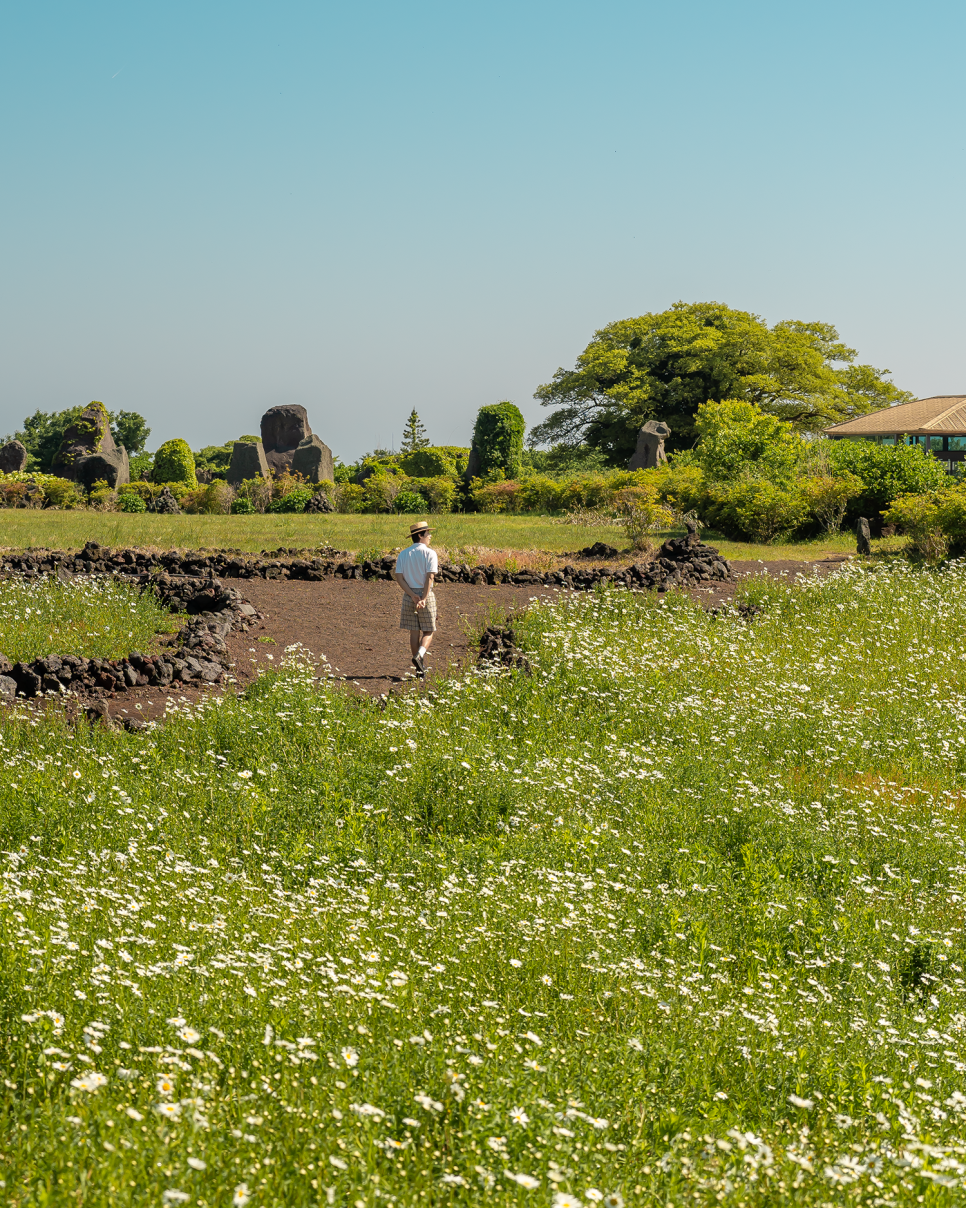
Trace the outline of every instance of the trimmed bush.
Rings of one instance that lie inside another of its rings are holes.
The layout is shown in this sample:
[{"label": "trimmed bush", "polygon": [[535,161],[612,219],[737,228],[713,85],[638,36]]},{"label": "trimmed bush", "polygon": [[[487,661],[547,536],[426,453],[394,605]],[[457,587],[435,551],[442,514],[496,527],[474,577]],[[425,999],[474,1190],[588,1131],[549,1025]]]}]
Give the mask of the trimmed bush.
[{"label": "trimmed bush", "polygon": [[118,495],[117,505],[118,511],[125,513],[145,513],[148,508],[143,498],[139,494],[130,492],[122,495]]},{"label": "trimmed bush", "polygon": [[410,514],[423,513],[427,508],[427,501],[421,493],[404,488],[395,498],[393,509],[396,513]]},{"label": "trimmed bush", "polygon": [[455,474],[455,465],[453,459],[448,456],[446,450],[436,447],[427,447],[410,452],[399,460],[399,465],[403,472],[412,477],[425,478]]},{"label": "trimmed bush", "polygon": [[525,431],[525,422],[521,412],[512,402],[503,401],[496,404],[483,407],[479,410],[474,429],[473,438],[466,475],[468,479],[479,478],[485,482],[494,478],[519,479],[522,470],[523,439]]},{"label": "trimmed bush", "polygon": [[334,494],[333,501],[338,512],[344,514],[353,514],[362,512],[365,506],[366,494],[363,487],[355,483],[338,481]]},{"label": "trimmed bush", "polygon": [[786,488],[764,479],[747,478],[731,483],[714,485],[710,488],[703,511],[706,522],[726,537],[768,543],[799,528],[808,519],[808,505],[801,491],[796,488]]},{"label": "trimmed bush", "polygon": [[236,515],[249,515],[256,514],[256,509],[252,502],[246,498],[236,498],[231,505],[231,514]]},{"label": "trimmed bush", "polygon": [[280,498],[273,500],[266,509],[267,513],[278,514],[303,513],[314,492],[310,486],[297,486],[286,493]]},{"label": "trimmed bush", "polygon": [[194,457],[187,442],[178,437],[164,443],[155,454],[152,474],[154,482],[171,485],[180,484],[190,491],[198,487]]}]

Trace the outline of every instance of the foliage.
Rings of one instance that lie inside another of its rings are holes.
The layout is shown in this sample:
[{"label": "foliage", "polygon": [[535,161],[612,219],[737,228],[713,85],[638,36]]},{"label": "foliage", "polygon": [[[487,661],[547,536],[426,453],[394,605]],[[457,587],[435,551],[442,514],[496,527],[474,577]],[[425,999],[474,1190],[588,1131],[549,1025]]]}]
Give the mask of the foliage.
[{"label": "foliage", "polygon": [[405,514],[418,514],[424,512],[427,507],[427,502],[423,495],[419,492],[404,488],[397,494],[393,503],[393,510],[398,513]]},{"label": "foliage", "polygon": [[443,475],[435,477],[420,477],[415,480],[418,485],[419,493],[425,498],[429,512],[435,514],[440,514],[452,511],[456,498],[457,484],[453,477]]},{"label": "foliage", "polygon": [[400,450],[402,455],[407,455],[426,448],[430,446],[430,441],[414,407],[407,420],[403,433]]},{"label": "foliage", "polygon": [[803,493],[797,486],[785,487],[765,479],[746,477],[732,482],[709,485],[703,510],[702,517],[709,526],[733,539],[745,539],[762,543],[769,543],[800,528],[808,518],[808,504]]},{"label": "foliage", "polygon": [[515,479],[485,483],[475,477],[469,483],[469,496],[476,510],[485,514],[510,513],[517,513],[523,510],[524,502],[523,484]]},{"label": "foliage", "polygon": [[830,472],[837,477],[847,472],[857,476],[864,486],[861,494],[850,499],[846,514],[849,523],[853,525],[858,517],[875,518],[902,495],[942,489],[949,485],[949,478],[940,462],[917,445],[880,446],[871,441],[836,440],[828,442],[827,455]]},{"label": "foliage", "polygon": [[39,507],[69,510],[83,506],[86,501],[85,493],[77,485],[59,476],[27,471],[0,474],[0,507]]},{"label": "foliage", "polygon": [[117,734],[6,709],[0,717],[2,817],[5,1077],[13,1084],[1,1107],[5,1192],[11,1203],[160,1204],[293,1205],[376,1203],[478,1204],[695,1204],[698,1208],[947,1203],[963,1197],[965,945],[960,915],[966,835],[959,810],[966,718],[957,690],[966,626],[963,568],[923,574],[898,566],[867,573],[850,569],[799,590],[770,580],[751,583],[743,598],[763,608],[752,626],[728,610],[716,617],[685,600],[606,591],[531,609],[514,623],[535,674],[462,672],[425,693],[368,702],[317,686],[315,667],[294,664],[210,705],[177,712],[147,735]]},{"label": "foliage", "polygon": [[[258,475],[253,478],[244,480],[235,487],[235,498],[234,503],[243,500],[250,504],[254,512],[265,513],[272,500],[272,482]],[[234,514],[247,514],[246,512],[236,509],[233,504],[232,510]]]},{"label": "foliage", "polygon": [[390,512],[394,510],[395,499],[402,489],[403,479],[401,475],[382,473],[376,473],[368,477],[362,487],[363,495],[363,505],[365,509],[374,512]]},{"label": "foliage", "polygon": [[800,487],[810,510],[826,532],[835,533],[840,530],[849,501],[860,495],[864,488],[862,482],[856,475],[846,472],[836,477],[827,473],[806,477],[800,480]]},{"label": "foliage", "polygon": [[311,499],[314,493],[312,486],[308,485],[298,485],[289,490],[281,497],[273,499],[266,510],[270,513],[300,513],[305,511],[305,507]]},{"label": "foliage", "polygon": [[755,404],[738,400],[726,400],[719,403],[702,404],[697,408],[694,425],[700,441],[693,455],[707,482],[728,482],[747,473],[786,485],[792,481],[806,454],[806,445],[790,424],[764,412]]},{"label": "foliage", "polygon": [[176,438],[163,443],[155,453],[152,475],[154,482],[168,484],[182,484],[192,491],[197,488],[194,457],[189,446],[185,440]]},{"label": "foliage", "polygon": [[469,478],[478,477],[485,482],[501,477],[515,479],[519,477],[522,469],[522,458],[525,423],[521,412],[512,402],[504,401],[480,408],[475,424],[467,474]]},{"label": "foliage", "polygon": [[138,494],[129,492],[122,495],[119,492],[117,502],[118,510],[125,513],[143,513],[147,511],[147,505],[144,499]]},{"label": "foliage", "polygon": [[670,527],[674,520],[673,514],[661,501],[657,484],[652,482],[645,485],[637,485],[625,487],[615,493],[614,502],[618,509],[623,530],[635,550],[649,550],[653,548],[651,537],[658,529]]},{"label": "foliage", "polygon": [[229,442],[221,446],[207,446],[194,453],[196,472],[205,471],[214,475],[223,476],[227,474],[232,455],[234,442]]},{"label": "foliage", "polygon": [[456,471],[455,463],[446,450],[441,448],[423,447],[406,454],[399,459],[399,465],[403,472],[412,477],[437,477],[447,475],[454,475]]},{"label": "foliage", "polygon": [[354,483],[338,481],[336,485],[334,500],[336,510],[340,513],[349,514],[360,513],[365,509],[366,499],[366,492],[363,486]]},{"label": "foliage", "polygon": [[203,485],[188,493],[181,499],[180,505],[187,514],[227,515],[231,513],[235,495],[234,490],[223,479],[214,479],[211,483]]},{"label": "foliage", "polygon": [[694,421],[699,405],[731,399],[746,400],[808,432],[911,397],[884,379],[888,371],[855,364],[856,351],[843,345],[834,326],[816,322],[782,321],[769,328],[760,317],[713,302],[690,304],[679,302],[666,311],[611,323],[597,332],[572,369],[558,369],[551,382],[540,387],[534,396],[557,409],[529,435],[533,444],[585,442],[604,451],[612,461],[625,463],[635,449],[637,431],[646,420],[659,417],[671,427],[669,450],[690,447],[695,437]]},{"label": "foliage", "polygon": [[111,487],[105,479],[99,479],[93,483],[87,497],[87,504],[90,508],[102,511],[113,511],[118,503],[118,493],[116,489]]},{"label": "foliage", "polygon": [[112,436],[116,444],[123,447],[131,458],[143,453],[151,431],[143,417],[136,412],[123,410],[109,412],[110,423]]},{"label": "foliage", "polygon": [[233,499],[231,506],[231,515],[251,515],[256,513],[256,508],[250,499],[241,497]]},{"label": "foliage", "polygon": [[[569,476],[581,472],[598,472],[607,470],[610,466],[607,457],[600,449],[584,444],[574,446],[566,444],[557,444],[548,449],[528,448],[524,450],[522,457],[524,472],[555,477]],[[533,431],[528,439],[532,442]]]},{"label": "foliage", "polygon": [[940,562],[951,550],[958,555],[966,551],[966,483],[928,492],[902,495],[893,502],[885,514],[886,523],[894,525],[909,537],[914,552],[929,563]]},{"label": "foliage", "polygon": [[129,458],[129,469],[131,480],[149,480],[152,471],[154,462],[153,455],[142,451],[133,457]]}]

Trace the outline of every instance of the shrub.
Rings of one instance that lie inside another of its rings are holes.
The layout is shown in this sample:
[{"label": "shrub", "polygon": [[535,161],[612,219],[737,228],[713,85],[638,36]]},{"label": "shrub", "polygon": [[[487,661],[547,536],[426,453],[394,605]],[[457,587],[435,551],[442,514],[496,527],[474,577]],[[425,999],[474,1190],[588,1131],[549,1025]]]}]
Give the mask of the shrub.
[{"label": "shrub", "polygon": [[485,482],[497,474],[508,479],[518,479],[522,469],[523,438],[525,430],[525,422],[519,409],[509,400],[483,407],[479,410],[474,430],[467,472],[468,477],[478,477]]},{"label": "shrub", "polygon": [[183,511],[190,514],[213,514],[224,515],[230,513],[234,497],[234,491],[224,480],[216,479],[210,483],[200,487],[195,491],[187,493],[180,502]]},{"label": "shrub", "polygon": [[150,475],[153,468],[154,456],[146,452],[142,452],[130,457],[129,464],[130,476],[132,480],[146,480]]},{"label": "shrub", "polygon": [[289,490],[279,498],[273,499],[266,509],[268,513],[277,514],[303,513],[314,492],[310,486],[300,485]]},{"label": "shrub", "polygon": [[384,513],[393,511],[395,500],[403,485],[403,478],[398,475],[380,472],[371,475],[362,486],[364,510],[369,512]]},{"label": "shrub", "polygon": [[246,498],[235,498],[231,505],[231,514],[236,515],[247,515],[256,514],[256,509],[252,502]]},{"label": "shrub", "polygon": [[808,506],[801,491],[794,487],[786,488],[764,479],[745,478],[736,482],[714,485],[709,489],[703,511],[707,523],[728,537],[767,543],[800,527],[808,515]]},{"label": "shrub", "polygon": [[562,507],[563,484],[552,478],[542,475],[534,475],[525,479],[522,484],[522,499],[524,508],[528,511],[550,513],[559,511]]},{"label": "shrub", "polygon": [[410,452],[400,458],[399,465],[403,472],[412,477],[427,478],[455,474],[455,461],[450,457],[445,449],[434,447],[427,447]]},{"label": "shrub", "polygon": [[277,501],[282,499],[293,491],[306,485],[307,481],[303,475],[292,471],[289,467],[285,467],[281,472],[276,472],[271,480],[272,500]]},{"label": "shrub", "polygon": [[84,506],[86,499],[84,492],[77,484],[55,475],[25,471],[0,474],[0,507],[41,507],[67,510]]},{"label": "shrub", "polygon": [[139,480],[121,485],[117,490],[119,502],[131,495],[136,496],[147,504],[165,489],[159,484],[154,484]]},{"label": "shrub", "polygon": [[108,484],[106,480],[101,479],[94,482],[88,495],[88,506],[100,511],[115,511],[118,501],[118,492]]},{"label": "shrub", "polygon": [[423,495],[419,492],[403,488],[397,495],[394,501],[393,510],[397,513],[410,514],[421,513],[426,510],[427,502]]},{"label": "shrub", "polygon": [[597,509],[611,506],[613,498],[613,489],[607,475],[600,473],[585,473],[576,476],[566,483],[561,494],[561,505],[568,511],[577,508]]},{"label": "shrub", "polygon": [[[235,503],[240,499],[245,499],[256,513],[264,513],[272,500],[272,483],[261,476],[257,476],[243,481],[235,487]],[[248,514],[243,512],[237,512],[234,514]]]},{"label": "shrub", "polygon": [[147,510],[147,506],[143,498],[138,494],[129,492],[123,495],[118,494],[117,505],[118,511],[125,513],[145,513]]},{"label": "shrub", "polygon": [[900,496],[946,489],[951,482],[940,462],[919,447],[909,445],[879,446],[870,441],[839,440],[823,445],[823,454],[827,459],[830,473],[838,477],[848,472],[857,476],[863,484],[862,492],[848,501],[845,520],[851,525],[861,516],[872,518],[883,512]]},{"label": "shrub", "polygon": [[426,499],[429,511],[434,514],[446,513],[452,511],[457,491],[457,482],[449,476],[439,476],[421,479],[419,483],[419,491]]},{"label": "shrub", "polygon": [[355,483],[338,481],[336,485],[333,497],[333,501],[338,512],[344,514],[355,514],[363,511],[366,500],[366,494],[363,487]]},{"label": "shrub", "polygon": [[618,507],[622,526],[633,547],[638,550],[648,550],[653,548],[650,538],[651,533],[672,523],[674,518],[668,507],[660,502],[657,489],[654,485],[643,486],[635,485],[616,492],[614,503]]},{"label": "shrub", "polygon": [[470,496],[477,510],[487,514],[520,512],[523,508],[523,484],[516,480],[502,481],[485,484],[478,479],[472,479],[470,486]]},{"label": "shrub", "polygon": [[155,483],[170,484],[182,484],[187,490],[194,490],[198,486],[196,477],[194,457],[186,441],[178,438],[163,443],[155,454],[152,475]]},{"label": "shrub", "polygon": [[827,532],[832,533],[839,532],[849,501],[862,493],[863,487],[861,480],[854,474],[846,472],[836,478],[829,474],[813,476],[800,480],[800,486],[806,501],[812,513]]},{"label": "shrub", "polygon": [[931,563],[941,561],[950,550],[958,554],[966,550],[966,487],[958,485],[941,490],[900,496],[884,514],[885,523],[894,524],[909,536],[912,549],[919,556]]}]

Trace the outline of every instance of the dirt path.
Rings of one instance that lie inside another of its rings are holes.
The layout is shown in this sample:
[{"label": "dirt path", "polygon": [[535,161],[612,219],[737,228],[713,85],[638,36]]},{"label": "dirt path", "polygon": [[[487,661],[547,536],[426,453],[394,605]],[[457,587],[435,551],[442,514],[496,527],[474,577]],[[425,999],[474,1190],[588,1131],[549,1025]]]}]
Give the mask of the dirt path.
[{"label": "dirt path", "polygon": [[[299,643],[310,653],[321,675],[327,662],[334,682],[344,684],[351,690],[375,695],[402,690],[414,679],[406,634],[398,628],[401,593],[395,583],[337,580],[319,582],[250,580],[238,585],[247,599],[266,616],[260,628],[229,638],[229,650],[239,685],[246,684],[262,669],[278,664],[287,646]],[[502,616],[529,603],[533,598],[554,599],[561,589],[506,586],[483,587],[463,584],[440,584],[436,592],[439,606],[438,629],[429,662],[430,676],[444,674],[471,657],[469,633],[491,614]],[[162,715],[170,699],[192,704],[203,690],[181,687],[170,694],[156,688],[143,688],[116,695],[108,704],[113,715],[154,719]],[[848,559],[840,557],[816,562],[737,562],[732,565],[739,576],[762,573],[791,579],[800,573],[826,574]],[[693,593],[708,607],[715,607],[735,595],[735,582],[695,589]]]}]

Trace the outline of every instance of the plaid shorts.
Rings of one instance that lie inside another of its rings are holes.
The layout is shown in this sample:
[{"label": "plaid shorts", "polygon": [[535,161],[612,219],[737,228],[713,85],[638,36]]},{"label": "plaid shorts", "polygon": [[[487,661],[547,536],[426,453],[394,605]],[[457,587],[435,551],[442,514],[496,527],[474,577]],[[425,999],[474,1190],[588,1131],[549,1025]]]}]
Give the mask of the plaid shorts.
[{"label": "plaid shorts", "polygon": [[435,631],[437,618],[437,608],[435,595],[431,592],[426,599],[424,607],[417,612],[414,602],[408,594],[403,593],[399,628],[409,631],[431,633]]}]

